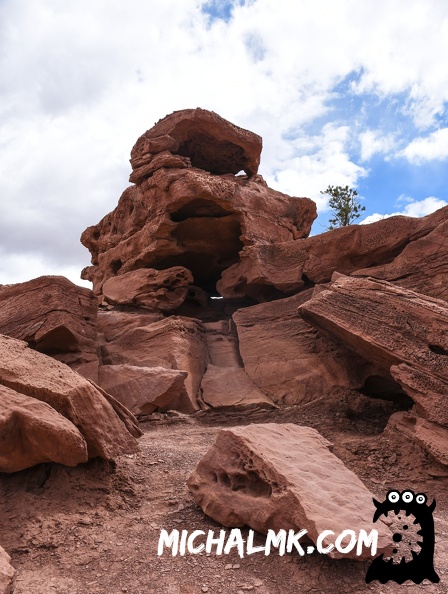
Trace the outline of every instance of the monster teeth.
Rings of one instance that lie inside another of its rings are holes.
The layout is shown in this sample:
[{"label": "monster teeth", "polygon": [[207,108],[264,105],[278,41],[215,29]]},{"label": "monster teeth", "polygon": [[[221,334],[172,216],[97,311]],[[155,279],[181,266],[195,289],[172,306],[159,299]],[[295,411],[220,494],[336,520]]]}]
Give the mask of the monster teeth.
[{"label": "monster teeth", "polygon": [[397,508],[393,508],[395,509],[393,510],[396,515],[398,515],[400,511],[400,508],[399,507],[395,507]]},{"label": "monster teeth", "polygon": [[408,510],[406,510],[406,516],[409,516],[411,512]]}]

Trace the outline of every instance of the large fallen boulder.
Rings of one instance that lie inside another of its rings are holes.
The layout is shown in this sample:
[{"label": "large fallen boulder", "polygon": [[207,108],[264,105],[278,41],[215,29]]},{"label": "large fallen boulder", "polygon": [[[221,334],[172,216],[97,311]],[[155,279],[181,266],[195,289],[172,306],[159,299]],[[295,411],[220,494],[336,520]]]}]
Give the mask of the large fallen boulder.
[{"label": "large fallen boulder", "polygon": [[254,408],[275,408],[274,402],[260,390],[252,380],[248,377],[243,368],[237,367],[222,367],[209,364],[201,382],[200,395],[201,401],[207,406],[214,408],[239,409]]},{"label": "large fallen boulder", "polygon": [[[202,459],[188,480],[188,487],[195,500],[207,515],[226,527],[240,527],[247,525],[259,532],[290,530],[297,532],[305,528],[308,536],[315,544],[319,535],[325,530],[331,530],[335,535],[323,538],[324,547],[334,542],[334,538],[349,528],[357,533],[362,529],[368,532],[375,527],[380,531],[379,550],[383,550],[388,544],[390,537],[386,528],[372,523],[374,509],[372,495],[355,474],[345,467],[342,461],[332,454],[329,449],[331,444],[314,429],[290,424],[257,424],[220,431],[215,443]],[[355,549],[344,556],[335,549],[328,554],[334,558],[345,556],[362,560],[369,556],[370,550],[357,557]]]},{"label": "large fallen boulder", "polygon": [[0,384],[24,395],[45,402],[61,415],[65,417],[77,427],[87,443],[88,456],[110,459],[122,453],[135,451],[137,447],[135,437],[141,435],[136,420],[128,410],[89,381],[63,364],[47,356],[30,349],[25,342],[0,335]]},{"label": "large fallen boulder", "polygon": [[13,594],[14,590],[15,576],[15,572],[14,568],[10,565],[10,557],[0,545],[0,594]]},{"label": "large fallen boulder", "polygon": [[54,462],[70,466],[75,466],[80,463],[86,462],[88,458],[86,441],[72,422],[67,419],[46,403],[31,397],[21,394],[0,384],[0,472],[16,472],[43,462]]},{"label": "large fallen boulder", "polygon": [[0,286],[0,333],[25,341],[34,349],[62,361],[91,379],[97,379],[98,362],[96,325],[98,302],[91,290],[76,285],[64,277],[58,276],[43,276],[23,283]]}]

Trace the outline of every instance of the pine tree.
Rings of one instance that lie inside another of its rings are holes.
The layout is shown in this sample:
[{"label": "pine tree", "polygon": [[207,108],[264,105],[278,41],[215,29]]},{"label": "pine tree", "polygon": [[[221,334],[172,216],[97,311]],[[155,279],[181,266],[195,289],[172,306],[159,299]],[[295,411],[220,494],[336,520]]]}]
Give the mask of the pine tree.
[{"label": "pine tree", "polygon": [[330,208],[333,210],[333,217],[329,221],[329,230],[340,227],[346,226],[352,224],[355,220],[361,216],[360,213],[365,210],[365,206],[361,206],[358,196],[357,190],[352,188],[339,186],[333,186],[329,185],[325,191],[320,191],[321,194],[330,196],[329,203]]}]

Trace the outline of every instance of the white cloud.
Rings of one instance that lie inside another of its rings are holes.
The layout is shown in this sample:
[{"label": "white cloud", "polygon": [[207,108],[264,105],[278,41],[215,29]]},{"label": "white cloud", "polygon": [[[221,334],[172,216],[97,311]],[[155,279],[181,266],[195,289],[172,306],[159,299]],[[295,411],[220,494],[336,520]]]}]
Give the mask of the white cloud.
[{"label": "white cloud", "polygon": [[407,158],[410,162],[418,164],[426,161],[435,160],[443,160],[448,158],[448,128],[442,128],[425,137],[420,137],[415,139],[402,151],[401,155]]},{"label": "white cloud", "polygon": [[[353,143],[361,139],[364,160],[389,149],[387,132],[359,129],[358,114],[344,120],[332,110],[336,85],[354,72],[360,73],[353,89],[383,97],[402,93],[403,104],[419,126],[432,125],[448,99],[448,6],[444,0],[390,0],[386,10],[379,10],[377,1],[331,0],[259,0],[235,3],[230,21],[212,20],[201,10],[202,0],[166,0],[162,2],[89,0],[1,0],[0,5],[0,233],[3,257],[0,263],[0,283],[9,283],[15,257],[41,263],[38,270],[56,274],[89,265],[89,253],[79,245],[79,235],[86,226],[93,224],[114,207],[127,184],[129,151],[139,135],[172,110],[198,106],[213,110],[237,124],[263,135],[264,142],[261,171],[271,185],[294,195],[309,195],[324,209],[327,203],[318,192],[329,184],[353,186],[366,171],[351,158]],[[35,266],[17,267],[29,275]],[[406,149],[408,158],[416,146],[411,143]],[[444,140],[433,134],[434,145]]]},{"label": "white cloud", "polygon": [[368,216],[358,224],[369,224],[387,218],[394,216],[422,217],[432,213],[441,208],[448,205],[446,201],[432,196],[418,201],[414,200],[411,198],[401,196],[397,202],[402,202],[406,201],[407,203],[403,210],[388,214],[384,214],[376,213]]},{"label": "white cloud", "polygon": [[383,136],[376,131],[368,129],[360,134],[359,138],[361,145],[361,161],[365,162],[371,159],[375,155],[379,153],[389,153],[394,146],[395,142],[392,135]]}]

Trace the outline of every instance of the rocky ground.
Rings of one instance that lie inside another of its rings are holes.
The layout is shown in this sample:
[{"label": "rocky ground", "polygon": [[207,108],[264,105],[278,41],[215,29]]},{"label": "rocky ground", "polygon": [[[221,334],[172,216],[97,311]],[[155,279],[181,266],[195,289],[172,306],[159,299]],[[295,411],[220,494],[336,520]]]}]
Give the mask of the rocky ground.
[{"label": "rocky ground", "polygon": [[[385,426],[393,407],[389,402],[361,398],[358,403],[344,404],[335,397],[301,406],[272,411],[221,413],[216,411],[187,416],[176,414],[154,414],[142,424],[144,435],[139,441],[139,453],[119,457],[115,463],[94,460],[74,468],[45,464],[12,475],[0,474],[0,496],[1,540],[16,569],[16,594],[151,594],[241,593],[274,594],[295,594],[299,591],[327,594],[350,592],[448,592],[448,579],[445,573],[448,563],[448,471],[430,459],[424,451],[394,430]],[[364,580],[367,564],[343,559],[335,561],[316,554],[304,557],[294,554],[284,556],[256,554],[240,559],[236,552],[221,556],[201,554],[172,557],[166,552],[158,558],[157,547],[160,530],[220,530],[220,526],[205,516],[187,491],[186,480],[221,428],[251,422],[296,422],[314,427],[334,444],[334,451],[381,501],[389,488],[410,488],[427,493],[429,499],[436,498],[437,506],[435,513],[436,535],[435,567],[441,579],[439,584],[365,584]]]}]

